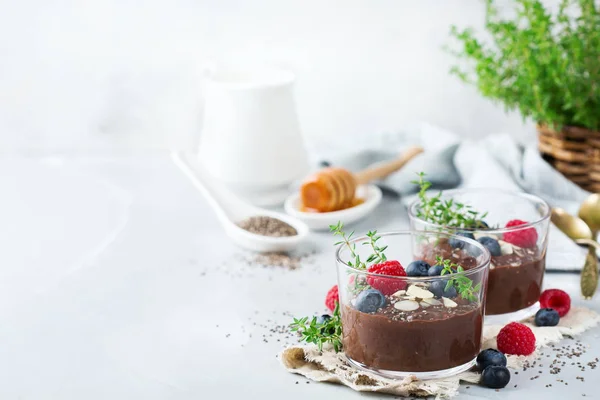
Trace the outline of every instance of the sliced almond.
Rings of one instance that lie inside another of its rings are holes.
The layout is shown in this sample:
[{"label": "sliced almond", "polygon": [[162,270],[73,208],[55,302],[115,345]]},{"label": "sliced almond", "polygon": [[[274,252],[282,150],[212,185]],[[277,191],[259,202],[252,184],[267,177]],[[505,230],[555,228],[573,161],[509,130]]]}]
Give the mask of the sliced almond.
[{"label": "sliced almond", "polygon": [[414,285],[413,285],[408,288],[408,289],[406,293],[407,295],[423,299],[433,298],[434,294],[431,292],[427,290]]},{"label": "sliced almond", "polygon": [[448,308],[452,308],[457,307],[457,303],[450,299],[445,297],[442,297],[443,302],[444,306]]},{"label": "sliced almond", "polygon": [[395,308],[401,311],[411,311],[416,310],[419,308],[419,304],[415,301],[411,300],[403,300],[405,301],[400,301],[394,304],[394,308]]},{"label": "sliced almond", "polygon": [[419,303],[421,307],[425,308],[432,307],[430,306],[432,305],[427,303],[423,301]]},{"label": "sliced almond", "polygon": [[398,297],[405,295],[406,291],[407,290],[400,290],[398,291],[394,293],[393,292],[393,296]]},{"label": "sliced almond", "polygon": [[441,305],[443,303],[438,300],[434,298],[429,298],[427,299],[423,299],[423,302],[421,303],[424,303],[435,306],[437,305]]},{"label": "sliced almond", "polygon": [[514,254],[515,254],[520,257],[523,257],[525,254],[525,252],[523,248],[513,245],[512,244]]},{"label": "sliced almond", "polygon": [[416,300],[416,297],[412,296],[404,295],[406,296],[402,296],[402,299],[407,300]]},{"label": "sliced almond", "polygon": [[503,255],[508,255],[513,254],[514,250],[513,249],[513,245],[507,242],[500,240],[498,242],[500,246],[502,254]]}]

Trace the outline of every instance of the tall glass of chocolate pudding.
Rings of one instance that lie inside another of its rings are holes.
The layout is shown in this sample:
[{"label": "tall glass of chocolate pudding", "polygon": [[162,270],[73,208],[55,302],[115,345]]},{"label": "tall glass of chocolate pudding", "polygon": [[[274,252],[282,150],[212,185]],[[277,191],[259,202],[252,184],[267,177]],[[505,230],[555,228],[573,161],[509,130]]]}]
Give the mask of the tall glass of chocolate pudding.
[{"label": "tall glass of chocolate pudding", "polygon": [[[372,243],[373,236],[354,239],[341,244],[336,252],[339,294],[343,336],[343,349],[350,363],[360,368],[391,378],[411,376],[421,379],[434,379],[450,376],[466,370],[473,366],[481,346],[486,290],[491,254],[476,240],[440,232],[410,232],[376,233],[376,244]],[[449,251],[449,241],[462,243],[461,248]]]},{"label": "tall glass of chocolate pudding", "polygon": [[[491,259],[486,306],[486,323],[499,324],[520,320],[534,315],[539,308],[538,300],[541,294],[544,275],[549,225],[550,207],[544,200],[529,194],[492,189],[460,189],[441,192],[440,201],[463,205],[477,217],[468,221],[460,217],[448,221],[424,211],[422,202],[417,200],[408,208],[412,229],[417,230],[448,232],[475,239],[490,251]],[[451,252],[462,245],[458,242],[450,242],[445,250]]]}]

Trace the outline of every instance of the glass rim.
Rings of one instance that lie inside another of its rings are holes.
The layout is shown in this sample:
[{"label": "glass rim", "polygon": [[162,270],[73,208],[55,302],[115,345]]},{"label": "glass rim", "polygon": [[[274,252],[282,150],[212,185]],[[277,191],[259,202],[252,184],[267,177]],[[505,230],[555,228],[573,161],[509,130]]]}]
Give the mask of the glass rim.
[{"label": "glass rim", "polygon": [[[387,275],[370,272],[350,266],[347,262],[342,260],[340,254],[346,248],[346,243],[339,244],[335,252],[336,261],[347,269],[367,276],[391,278],[411,282],[419,282],[443,279],[457,275],[469,276],[477,273],[489,268],[491,263],[491,254],[482,244],[475,240],[458,235],[449,233],[433,231],[402,230],[400,231],[390,231],[378,233],[378,236],[385,237],[411,235],[425,235],[429,236],[436,235],[442,235],[448,238],[454,238],[472,245],[480,249],[484,258],[480,263],[479,261],[476,267],[459,272],[441,275],[420,277]],[[354,245],[356,242],[368,240],[368,236],[364,235],[348,241]]]},{"label": "glass rim", "polygon": [[551,218],[551,207],[548,202],[538,196],[523,192],[494,188],[465,188],[461,189],[441,190],[442,198],[446,195],[454,195],[462,193],[493,192],[522,198],[531,201],[539,202],[545,207],[545,211],[542,216],[534,221],[528,222],[525,224],[509,227],[494,229],[468,228],[454,227],[442,225],[424,220],[420,218],[416,215],[416,208],[419,202],[418,198],[411,203],[408,208],[408,214],[410,219],[416,220],[424,224],[429,227],[452,229],[456,231],[485,232],[493,234],[497,234],[509,232],[518,231],[538,225]]}]

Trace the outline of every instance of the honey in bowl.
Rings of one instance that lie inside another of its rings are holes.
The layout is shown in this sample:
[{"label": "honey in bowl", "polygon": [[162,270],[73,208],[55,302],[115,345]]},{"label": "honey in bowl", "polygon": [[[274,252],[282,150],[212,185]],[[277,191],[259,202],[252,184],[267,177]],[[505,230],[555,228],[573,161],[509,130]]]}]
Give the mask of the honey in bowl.
[{"label": "honey in bowl", "polygon": [[[355,197],[347,208],[351,208],[362,204],[365,202],[365,199],[357,197]],[[301,213],[302,212],[313,213],[320,213],[318,210],[306,207],[302,205],[300,208]]]},{"label": "honey in bowl", "polygon": [[300,190],[301,211],[320,213],[337,211],[353,207],[362,204],[365,200],[356,197],[356,190],[358,186],[386,176],[400,169],[409,161],[424,150],[421,147],[411,147],[398,158],[364,170],[355,174],[343,168],[326,168],[308,177],[303,183]]},{"label": "honey in bowl", "polygon": [[326,168],[308,178],[303,184],[301,188],[302,209],[314,212],[329,212],[336,211],[348,208],[354,205],[356,187],[356,183],[353,175],[346,170],[339,168]]}]

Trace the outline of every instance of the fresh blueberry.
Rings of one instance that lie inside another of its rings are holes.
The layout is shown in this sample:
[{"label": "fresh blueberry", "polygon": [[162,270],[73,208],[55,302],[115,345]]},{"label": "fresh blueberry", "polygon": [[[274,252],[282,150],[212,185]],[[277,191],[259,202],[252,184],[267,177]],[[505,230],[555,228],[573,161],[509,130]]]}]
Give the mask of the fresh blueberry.
[{"label": "fresh blueberry", "polygon": [[[445,268],[441,265],[433,265],[428,271],[428,275],[431,276],[440,276],[442,271]],[[453,274],[457,272],[455,268],[451,268]]]},{"label": "fresh blueberry", "polygon": [[457,291],[455,287],[454,286],[450,286],[450,287],[444,290],[444,297],[449,298],[455,298],[457,295]]},{"label": "fresh blueberry", "polygon": [[441,275],[441,271],[443,270],[443,266],[441,265],[433,265],[428,271],[428,275],[431,276],[437,276]]},{"label": "fresh blueberry", "polygon": [[430,265],[424,261],[419,260],[411,262],[407,267],[406,270],[407,276],[419,277],[428,275],[428,271],[430,267]]},{"label": "fresh blueberry", "polygon": [[446,288],[448,282],[444,280],[439,280],[431,283],[429,290],[438,298],[445,297],[449,298],[453,298],[457,296],[457,292],[455,287],[453,286],[447,289]]},{"label": "fresh blueberry", "polygon": [[476,359],[479,370],[482,371],[489,366],[501,366],[505,367],[507,364],[507,360],[505,355],[501,352],[495,349],[490,348],[480,352]]},{"label": "fresh blueberry", "polygon": [[536,313],[535,318],[535,324],[538,326],[555,326],[559,323],[560,317],[557,311],[551,308],[542,308]]},{"label": "fresh blueberry", "polygon": [[376,311],[380,308],[384,306],[387,302],[385,296],[379,291],[375,289],[368,289],[363,291],[358,295],[356,299],[355,308],[359,311],[366,313],[372,313]]},{"label": "fresh blueberry", "polygon": [[[465,246],[465,242],[459,239],[455,238],[450,238],[448,242],[452,248],[461,249]],[[463,231],[461,232],[457,232],[456,235],[471,239],[474,239],[474,235],[470,232],[467,232]]]},{"label": "fresh blueberry", "polygon": [[429,289],[435,296],[439,298],[443,296],[444,288],[445,290],[446,282],[444,281],[435,281],[433,282],[432,282],[429,288]]},{"label": "fresh blueberry", "polygon": [[508,369],[504,366],[489,366],[483,370],[481,378],[481,382],[486,386],[490,388],[497,389],[503,388],[509,383],[510,379],[510,373]]},{"label": "fresh blueberry", "polygon": [[488,249],[492,256],[493,256],[497,257],[502,255],[501,249],[499,243],[496,239],[489,237],[485,236],[477,239],[482,245]]}]

